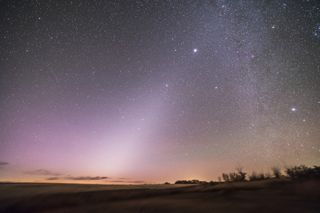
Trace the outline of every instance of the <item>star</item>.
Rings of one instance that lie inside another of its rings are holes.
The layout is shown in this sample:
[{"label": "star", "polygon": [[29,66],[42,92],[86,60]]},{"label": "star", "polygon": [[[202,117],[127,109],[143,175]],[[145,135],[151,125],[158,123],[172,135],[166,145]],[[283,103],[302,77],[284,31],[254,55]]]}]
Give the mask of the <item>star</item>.
[{"label": "star", "polygon": [[317,23],[315,27],[314,28],[313,35],[318,38],[320,38],[320,23]]},{"label": "star", "polygon": [[282,8],[286,9],[287,8],[287,4],[285,3],[283,3],[282,6]]},{"label": "star", "polygon": [[197,53],[198,51],[197,47],[196,49],[195,47],[193,50],[193,53]]},{"label": "star", "polygon": [[294,107],[292,107],[291,110],[291,112],[296,112],[298,110]]}]

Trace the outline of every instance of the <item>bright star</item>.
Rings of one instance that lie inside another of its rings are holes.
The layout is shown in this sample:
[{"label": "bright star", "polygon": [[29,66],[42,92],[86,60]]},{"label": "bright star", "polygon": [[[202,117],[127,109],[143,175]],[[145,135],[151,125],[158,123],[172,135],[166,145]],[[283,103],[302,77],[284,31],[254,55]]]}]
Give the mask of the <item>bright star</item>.
[{"label": "bright star", "polygon": [[298,110],[294,107],[292,107],[291,110],[292,112],[296,112]]},{"label": "bright star", "polygon": [[198,51],[197,47],[196,49],[195,47],[193,50],[194,53],[197,53]]}]

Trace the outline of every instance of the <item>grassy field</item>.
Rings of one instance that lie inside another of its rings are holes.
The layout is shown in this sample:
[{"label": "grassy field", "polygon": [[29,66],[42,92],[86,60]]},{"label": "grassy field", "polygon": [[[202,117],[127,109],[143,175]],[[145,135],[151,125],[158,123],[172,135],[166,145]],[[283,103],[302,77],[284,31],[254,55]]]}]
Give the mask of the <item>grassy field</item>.
[{"label": "grassy field", "polygon": [[320,181],[310,181],[266,180],[262,181],[234,183],[223,183],[216,185],[91,185],[69,184],[47,184],[15,183],[4,183],[0,184],[0,212],[167,212],[238,212],[312,212],[316,213],[320,212]]}]

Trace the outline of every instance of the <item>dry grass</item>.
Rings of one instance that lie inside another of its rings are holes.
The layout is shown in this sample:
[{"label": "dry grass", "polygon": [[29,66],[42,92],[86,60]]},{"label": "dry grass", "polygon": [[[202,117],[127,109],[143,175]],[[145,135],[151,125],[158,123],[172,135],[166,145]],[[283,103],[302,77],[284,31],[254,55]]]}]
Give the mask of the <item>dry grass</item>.
[{"label": "dry grass", "polygon": [[302,181],[276,180],[269,180],[253,182],[224,183],[216,185],[137,185],[126,186],[84,185],[60,184],[0,184],[0,212],[198,212],[306,212],[319,212],[320,206],[320,181]]}]

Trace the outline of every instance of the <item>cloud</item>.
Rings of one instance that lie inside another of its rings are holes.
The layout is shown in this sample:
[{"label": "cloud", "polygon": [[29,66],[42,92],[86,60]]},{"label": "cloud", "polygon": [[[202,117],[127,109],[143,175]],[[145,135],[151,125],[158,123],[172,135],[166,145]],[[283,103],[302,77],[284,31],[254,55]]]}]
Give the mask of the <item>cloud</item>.
[{"label": "cloud", "polygon": [[45,180],[59,180],[61,178],[57,177],[50,177]]},{"label": "cloud", "polygon": [[5,166],[9,164],[8,162],[0,161],[0,166]]},{"label": "cloud", "polygon": [[45,180],[75,180],[86,181],[103,180],[108,179],[108,177],[104,176],[66,176],[62,177],[50,177]]},{"label": "cloud", "polygon": [[111,183],[118,184],[116,183],[123,184],[145,184],[145,182],[141,180],[133,180],[129,178],[123,178],[113,179],[109,180],[110,178],[106,176],[73,176],[70,175],[66,176],[54,176],[46,178],[46,180],[51,181],[59,181],[57,180],[64,181],[68,180],[77,181],[95,181],[106,180],[107,183]]},{"label": "cloud", "polygon": [[6,166],[10,164],[8,162],[0,161],[0,169],[5,167]]},{"label": "cloud", "polygon": [[65,177],[65,179],[72,180],[101,180],[108,179],[108,177],[104,176],[69,176]]},{"label": "cloud", "polygon": [[143,184],[146,182],[139,180],[112,180],[107,182],[114,183],[120,183],[135,184]]},{"label": "cloud", "polygon": [[49,176],[61,176],[62,174],[54,172],[44,169],[36,169],[38,170],[27,171],[24,173],[32,175]]},{"label": "cloud", "polygon": [[112,179],[114,180],[109,180],[106,182],[113,183],[120,183],[135,184],[145,184],[146,182],[142,180],[135,180],[131,178],[121,177],[117,178]]}]

